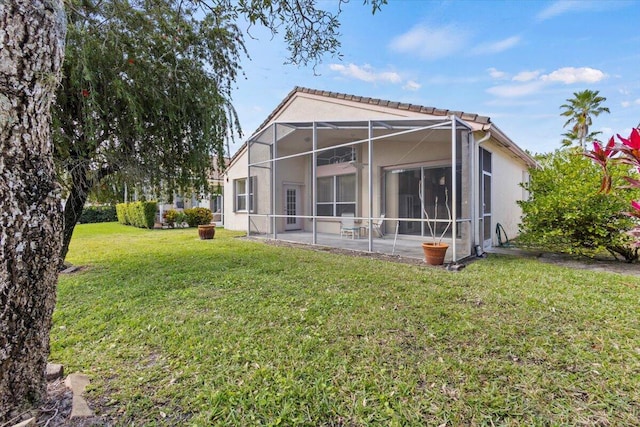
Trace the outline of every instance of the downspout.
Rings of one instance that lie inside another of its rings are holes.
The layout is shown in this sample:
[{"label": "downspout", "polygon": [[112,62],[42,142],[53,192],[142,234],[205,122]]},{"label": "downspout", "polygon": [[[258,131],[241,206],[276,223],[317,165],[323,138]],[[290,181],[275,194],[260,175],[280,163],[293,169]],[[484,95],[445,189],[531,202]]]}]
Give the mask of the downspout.
[{"label": "downspout", "polygon": [[[491,132],[489,131],[485,131],[485,136],[476,142],[478,148],[480,148],[480,145],[488,140],[491,136]],[[483,129],[482,129],[483,131],[485,130]],[[484,126],[483,127],[484,129]]]},{"label": "downspout", "polygon": [[452,243],[452,259],[453,263],[457,263],[457,246],[456,242],[457,232],[457,219],[458,213],[456,208],[457,204],[457,178],[456,169],[457,151],[456,153],[457,145],[456,115],[451,115],[451,148],[452,168],[451,185],[452,189],[451,202],[451,211],[450,215]]}]

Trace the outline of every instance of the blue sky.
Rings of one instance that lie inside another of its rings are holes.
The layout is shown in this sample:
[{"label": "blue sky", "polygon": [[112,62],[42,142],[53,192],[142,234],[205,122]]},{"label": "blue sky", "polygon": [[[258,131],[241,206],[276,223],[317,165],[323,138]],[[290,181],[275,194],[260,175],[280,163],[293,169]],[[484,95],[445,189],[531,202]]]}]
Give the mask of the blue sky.
[{"label": "blue sky", "polygon": [[[311,88],[391,100],[486,115],[520,146],[533,152],[547,152],[559,148],[564,121],[559,108],[574,92],[586,89],[599,90],[611,112],[595,118],[592,130],[603,131],[601,138],[606,139],[617,132],[626,136],[640,121],[640,1],[532,1],[427,1],[393,0],[374,16],[360,0],[353,0],[343,7],[341,31],[342,59],[327,57],[315,69],[282,64],[287,56],[285,44],[279,36],[273,37],[257,28],[252,30],[253,39],[247,37],[247,46],[251,59],[243,62],[246,79],[239,79],[233,98],[246,139],[296,85]],[[326,8],[335,7],[337,0],[318,0]],[[231,147],[232,154],[239,144]]]}]

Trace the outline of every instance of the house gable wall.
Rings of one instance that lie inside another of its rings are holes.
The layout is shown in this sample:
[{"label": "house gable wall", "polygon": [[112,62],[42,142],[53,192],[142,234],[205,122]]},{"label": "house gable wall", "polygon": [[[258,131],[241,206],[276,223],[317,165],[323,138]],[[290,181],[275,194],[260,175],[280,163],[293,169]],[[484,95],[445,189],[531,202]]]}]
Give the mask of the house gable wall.
[{"label": "house gable wall", "polygon": [[322,96],[300,93],[294,96],[290,101],[270,122],[281,121],[281,122],[320,121],[395,119],[415,117],[426,118],[435,118],[442,119],[442,116],[435,116],[387,107],[348,100],[322,97]]},{"label": "house gable wall", "polygon": [[523,189],[520,185],[524,175],[528,173],[528,167],[523,161],[516,158],[511,153],[495,142],[495,140],[488,140],[482,147],[491,152],[492,156],[492,241],[494,245],[498,245],[497,237],[495,231],[496,224],[500,223],[510,239],[515,238],[519,233],[519,226],[522,213],[521,208],[516,202],[523,199],[524,195]]}]

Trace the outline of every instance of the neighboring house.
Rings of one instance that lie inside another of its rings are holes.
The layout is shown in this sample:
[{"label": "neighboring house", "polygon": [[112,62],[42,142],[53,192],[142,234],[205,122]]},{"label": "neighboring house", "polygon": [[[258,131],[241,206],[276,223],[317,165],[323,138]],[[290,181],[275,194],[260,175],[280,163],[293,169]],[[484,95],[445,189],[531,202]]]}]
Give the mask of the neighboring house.
[{"label": "neighboring house", "polygon": [[[213,222],[221,226],[224,222],[224,185],[225,181],[224,172],[219,171],[217,156],[212,157],[212,166],[208,176],[209,192],[200,194],[194,193],[188,196],[186,195],[174,194],[173,203],[159,203],[159,207],[158,218],[162,218],[163,213],[167,210],[172,209],[181,210],[196,207],[204,207],[210,209],[213,214]],[[229,159],[225,157],[225,165],[229,165]]]},{"label": "neighboring house", "polygon": [[[427,218],[436,219],[438,236],[450,224],[444,239],[450,245],[448,259],[456,261],[496,244],[495,227],[499,222],[510,238],[517,235],[521,211],[516,202],[527,197],[519,183],[528,180],[528,169],[536,165],[535,160],[521,149],[487,118],[478,115],[305,88],[296,87],[277,107],[232,158],[226,173],[225,227],[234,230],[247,230],[248,234],[332,246],[341,245],[349,239],[341,240],[345,214],[356,217],[360,249],[375,252],[393,252],[397,245],[431,240]],[[372,231],[382,218],[385,238],[380,240]],[[455,220],[449,222],[445,199]]]},{"label": "neighboring house", "polygon": [[[218,157],[214,156],[212,159],[212,168],[208,177],[209,189],[209,193],[207,198],[200,200],[199,206],[204,207],[208,207],[212,212],[214,216],[213,221],[219,225],[223,225],[224,221],[224,192],[225,176],[223,171],[220,171],[218,164]],[[229,158],[224,158],[225,167],[229,166]]]}]

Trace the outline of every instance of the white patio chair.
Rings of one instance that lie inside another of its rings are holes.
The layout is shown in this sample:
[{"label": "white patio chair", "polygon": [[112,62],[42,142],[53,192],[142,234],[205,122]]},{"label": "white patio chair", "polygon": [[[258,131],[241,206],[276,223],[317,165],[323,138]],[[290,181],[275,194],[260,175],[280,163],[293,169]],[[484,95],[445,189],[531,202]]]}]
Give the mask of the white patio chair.
[{"label": "white patio chair", "polygon": [[373,221],[372,225],[372,229],[373,231],[378,237],[383,238],[384,235],[381,229],[382,226],[384,221],[385,215],[386,214],[381,214],[380,218],[377,219]]},{"label": "white patio chair", "polygon": [[352,239],[355,239],[356,233],[357,233],[359,239],[360,236],[360,226],[355,225],[354,213],[343,213],[341,217],[341,227],[340,232],[341,238],[346,235],[350,235]]}]

